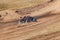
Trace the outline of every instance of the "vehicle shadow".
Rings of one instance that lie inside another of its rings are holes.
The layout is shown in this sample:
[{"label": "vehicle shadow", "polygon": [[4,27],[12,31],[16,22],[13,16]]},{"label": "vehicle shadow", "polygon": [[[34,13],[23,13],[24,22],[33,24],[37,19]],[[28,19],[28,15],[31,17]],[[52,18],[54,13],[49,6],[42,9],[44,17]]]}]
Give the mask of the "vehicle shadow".
[{"label": "vehicle shadow", "polygon": [[55,14],[51,13],[53,14],[48,13],[40,16],[37,16],[37,19],[41,18],[50,17],[58,15],[60,15],[60,14]]}]

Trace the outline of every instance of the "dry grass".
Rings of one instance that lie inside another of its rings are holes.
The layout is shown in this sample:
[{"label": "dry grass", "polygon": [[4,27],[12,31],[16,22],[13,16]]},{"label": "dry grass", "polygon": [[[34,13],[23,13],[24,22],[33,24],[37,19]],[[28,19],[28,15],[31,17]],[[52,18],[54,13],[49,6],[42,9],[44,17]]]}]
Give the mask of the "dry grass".
[{"label": "dry grass", "polygon": [[0,5],[0,10],[4,10],[9,8],[7,7],[8,5],[3,3],[1,4]]},{"label": "dry grass", "polygon": [[34,6],[38,4],[40,4],[49,0],[1,0],[0,5],[0,10],[9,9],[13,8],[12,9],[22,8]]}]

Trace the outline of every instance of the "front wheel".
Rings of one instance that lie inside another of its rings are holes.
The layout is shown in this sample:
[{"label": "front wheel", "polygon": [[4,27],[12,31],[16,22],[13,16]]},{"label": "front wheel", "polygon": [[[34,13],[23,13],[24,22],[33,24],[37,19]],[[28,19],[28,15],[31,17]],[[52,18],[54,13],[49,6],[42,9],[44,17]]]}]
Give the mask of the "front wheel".
[{"label": "front wheel", "polygon": [[37,18],[33,17],[32,21],[35,22],[37,22]]}]

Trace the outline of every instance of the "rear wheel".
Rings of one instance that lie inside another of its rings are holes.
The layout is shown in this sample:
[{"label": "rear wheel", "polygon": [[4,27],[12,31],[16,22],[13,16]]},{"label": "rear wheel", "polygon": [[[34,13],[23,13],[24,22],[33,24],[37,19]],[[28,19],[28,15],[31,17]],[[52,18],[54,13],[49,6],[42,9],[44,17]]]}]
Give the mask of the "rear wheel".
[{"label": "rear wheel", "polygon": [[37,18],[33,17],[32,21],[35,22],[37,22]]}]

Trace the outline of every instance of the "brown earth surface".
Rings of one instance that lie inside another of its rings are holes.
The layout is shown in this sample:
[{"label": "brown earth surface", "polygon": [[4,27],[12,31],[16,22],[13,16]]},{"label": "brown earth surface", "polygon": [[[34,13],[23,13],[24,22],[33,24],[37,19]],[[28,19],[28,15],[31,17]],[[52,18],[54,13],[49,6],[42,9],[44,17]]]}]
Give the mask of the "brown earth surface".
[{"label": "brown earth surface", "polygon": [[[45,4],[40,4],[38,7],[38,5],[33,7],[23,8],[25,9],[21,9],[18,11],[22,11],[24,12],[22,12],[16,13],[15,11],[17,10],[7,9],[9,10],[0,11],[0,16],[1,14],[0,21],[0,40],[60,40],[60,4],[59,6],[60,0],[55,0],[51,2],[47,2],[46,4],[44,3]],[[25,15],[35,16],[39,16],[39,20],[38,18],[37,22],[33,22],[20,24],[19,25],[18,21],[21,16],[26,16]],[[23,13],[23,15],[21,14]],[[24,14],[25,12],[26,14]],[[28,12],[29,14],[27,14]],[[41,7],[42,6],[44,7]],[[24,10],[25,10],[26,11],[24,11]],[[28,11],[28,10],[29,10],[30,11]]]}]

